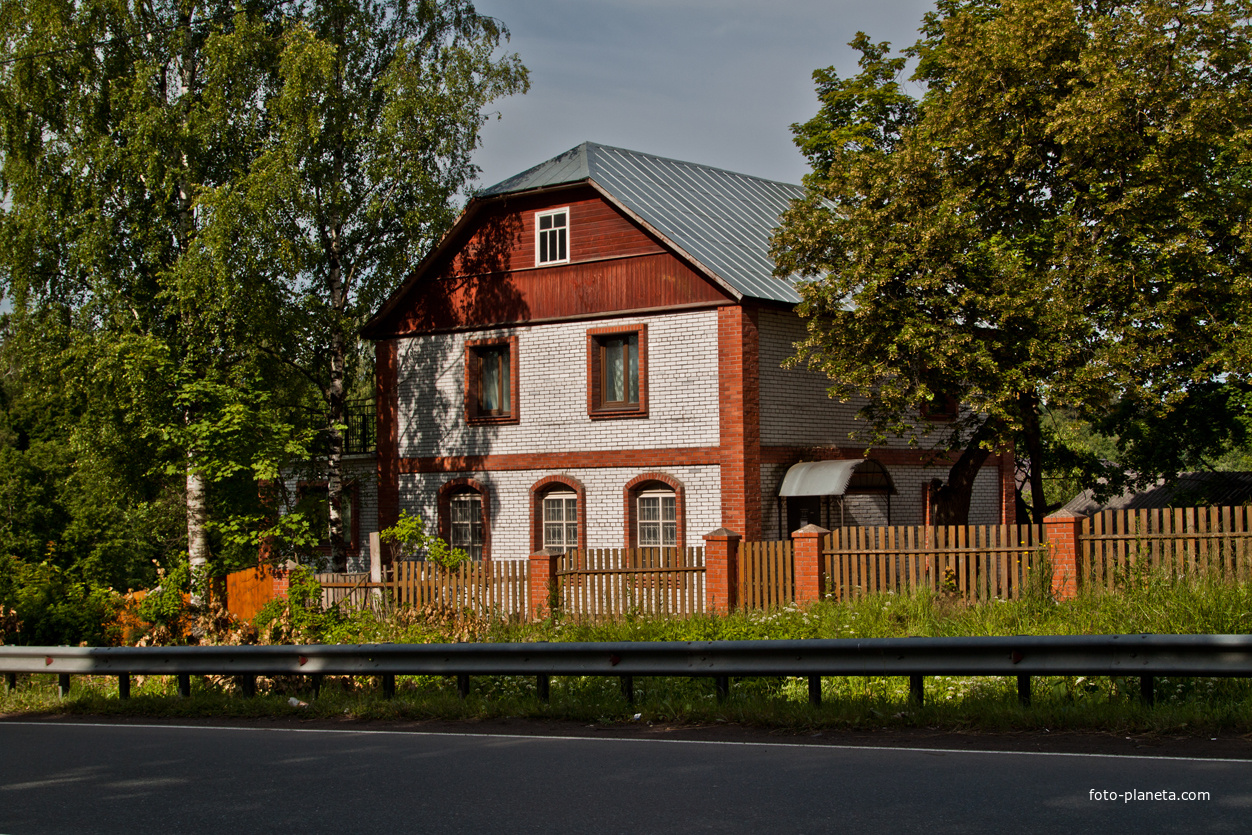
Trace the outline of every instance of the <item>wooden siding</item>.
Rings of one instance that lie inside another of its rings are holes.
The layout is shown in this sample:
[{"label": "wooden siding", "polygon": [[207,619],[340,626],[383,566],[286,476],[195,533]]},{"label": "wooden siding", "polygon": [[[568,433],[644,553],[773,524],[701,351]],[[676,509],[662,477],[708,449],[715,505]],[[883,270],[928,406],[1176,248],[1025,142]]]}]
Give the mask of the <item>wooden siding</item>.
[{"label": "wooden siding", "polygon": [[[534,322],[648,309],[726,304],[729,297],[706,277],[698,273],[589,188],[505,201],[485,208],[445,248],[445,253],[428,264],[387,318],[370,336],[401,336],[428,332],[479,328],[511,323]],[[570,264],[535,268],[534,212],[567,206],[570,210]]]}]

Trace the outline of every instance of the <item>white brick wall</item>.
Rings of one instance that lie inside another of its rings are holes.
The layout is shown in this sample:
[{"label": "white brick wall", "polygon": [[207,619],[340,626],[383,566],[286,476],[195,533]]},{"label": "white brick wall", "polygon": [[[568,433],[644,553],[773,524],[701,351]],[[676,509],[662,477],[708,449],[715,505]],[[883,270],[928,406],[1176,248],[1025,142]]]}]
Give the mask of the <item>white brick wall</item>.
[{"label": "white brick wall", "polygon": [[524,559],[530,554],[530,487],[541,479],[553,475],[567,475],[581,482],[586,491],[587,548],[620,548],[625,543],[624,488],[630,480],[645,472],[662,472],[684,484],[686,506],[686,541],[688,545],[703,546],[702,536],[720,527],[720,469],[716,466],[678,467],[663,468],[580,468],[552,471],[532,470],[414,474],[402,474],[399,481],[400,507],[410,513],[418,513],[434,525],[437,518],[437,493],[440,485],[459,477],[471,477],[488,487],[490,498],[491,551],[493,559]]},{"label": "white brick wall", "polygon": [[[399,440],[400,456],[418,457],[657,448],[719,445],[716,310],[518,327],[468,333],[428,335],[401,340],[398,347]],[[586,412],[586,335],[588,328],[647,323],[648,419],[591,420]],[[517,425],[469,426],[464,419],[464,347],[467,339],[514,335],[518,337],[520,421]]]},{"label": "white brick wall", "polygon": [[[866,439],[852,440],[852,433],[865,425],[855,417],[865,402],[865,398],[852,398],[845,402],[832,399],[827,392],[830,382],[824,375],[803,368],[783,369],[781,364],[796,353],[794,345],[805,337],[805,325],[797,314],[785,311],[761,310],[758,318],[759,334],[761,444],[769,446],[829,446],[864,448]],[[889,448],[908,448],[908,439],[889,437],[885,446]]]}]

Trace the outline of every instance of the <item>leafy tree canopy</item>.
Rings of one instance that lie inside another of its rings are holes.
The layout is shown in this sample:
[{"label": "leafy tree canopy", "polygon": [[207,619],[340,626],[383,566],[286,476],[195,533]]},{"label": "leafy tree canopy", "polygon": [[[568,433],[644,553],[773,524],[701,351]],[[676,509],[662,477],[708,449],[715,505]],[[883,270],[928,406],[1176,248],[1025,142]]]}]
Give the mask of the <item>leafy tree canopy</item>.
[{"label": "leafy tree canopy", "polygon": [[[923,23],[920,40],[900,57],[861,34],[851,43],[861,54],[859,75],[843,80],[831,68],[814,73],[821,106],[813,120],[793,126],[797,143],[812,164],[807,197],[786,214],[774,240],[779,274],[804,276],[801,311],[810,327],[796,359],[829,375],[833,397],[867,396],[863,413],[873,436],[909,434],[966,451],[949,473],[949,519],[967,514],[972,475],[990,450],[1020,443],[1038,480],[1043,471],[1041,409],[1072,407],[1093,418],[1135,459],[1144,478],[1175,468],[1178,460],[1153,454],[1149,429],[1209,398],[1214,387],[1246,379],[1249,371],[1250,231],[1252,152],[1252,3],[1148,0],[941,0]],[[958,397],[969,409],[943,433],[918,418],[919,408],[943,395]],[[909,57],[916,61],[915,79],[926,91],[918,100],[903,93],[898,81]],[[1034,514],[1043,516],[1043,489],[1036,483]]]}]

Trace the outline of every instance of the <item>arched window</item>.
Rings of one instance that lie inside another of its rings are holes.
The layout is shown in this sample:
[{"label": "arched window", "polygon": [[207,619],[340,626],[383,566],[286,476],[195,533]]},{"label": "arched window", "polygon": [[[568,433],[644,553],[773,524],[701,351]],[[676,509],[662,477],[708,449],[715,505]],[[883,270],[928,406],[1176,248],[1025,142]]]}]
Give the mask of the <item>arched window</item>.
[{"label": "arched window", "polygon": [[462,549],[474,560],[490,559],[490,536],[487,488],[474,479],[458,478],[443,485],[440,489],[438,498],[440,535],[451,545]]},{"label": "arched window", "polygon": [[569,476],[557,475],[544,478],[531,487],[532,551],[542,548],[552,548],[562,552],[585,546],[585,491],[581,482]]},{"label": "arched window", "polygon": [[685,497],[682,482],[662,473],[646,473],[632,480],[627,484],[625,492],[626,508],[626,547],[683,547],[685,543]]}]

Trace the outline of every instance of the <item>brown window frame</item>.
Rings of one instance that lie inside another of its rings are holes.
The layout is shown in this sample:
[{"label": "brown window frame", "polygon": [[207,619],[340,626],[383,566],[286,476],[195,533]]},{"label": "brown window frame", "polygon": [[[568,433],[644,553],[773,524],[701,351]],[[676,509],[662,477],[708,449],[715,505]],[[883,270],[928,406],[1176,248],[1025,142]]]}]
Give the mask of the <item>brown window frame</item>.
[{"label": "brown window frame", "polygon": [[[464,409],[466,422],[475,425],[517,424],[520,420],[519,363],[517,335],[510,336],[467,340],[465,346],[465,388]],[[483,355],[490,351],[502,350],[507,353],[508,361],[509,409],[496,413],[484,412],[481,406],[482,400],[481,383],[482,379],[481,368]]]},{"label": "brown window frame", "polygon": [[634,477],[625,486],[623,491],[625,531],[624,544],[625,548],[636,548],[641,547],[638,541],[639,523],[638,500],[647,493],[672,492],[675,502],[675,520],[676,546],[659,546],[682,548],[686,547],[686,521],[685,488],[683,482],[665,473],[659,472],[647,472]]},{"label": "brown window frame", "polygon": [[933,422],[950,422],[955,420],[959,415],[960,404],[957,398],[950,395],[942,394],[934,396],[931,401],[922,404],[920,412],[923,419]]},{"label": "brown window frame", "polygon": [[[648,345],[646,324],[631,324],[633,325],[594,328],[587,330],[587,409],[589,417],[594,420],[621,418],[646,418],[648,414]],[[615,338],[633,336],[637,338],[638,368],[638,403],[620,401],[603,402],[606,343]]]},{"label": "brown window frame", "polygon": [[484,563],[490,561],[492,532],[490,506],[491,496],[490,489],[487,485],[473,478],[459,477],[450,480],[441,485],[437,493],[437,508],[439,536],[448,544],[452,545],[453,535],[452,504],[458,496],[465,494],[477,494],[480,513],[480,522],[482,531],[481,558]]}]

